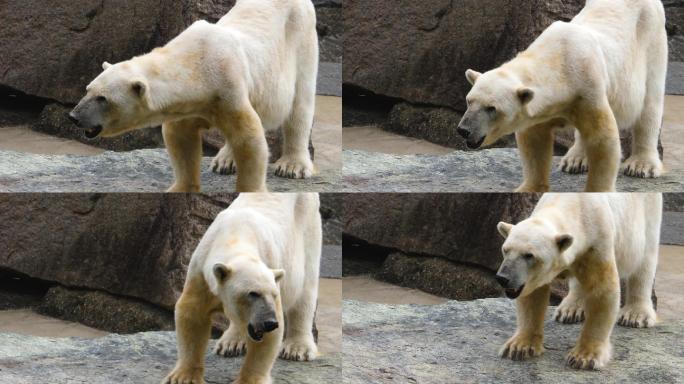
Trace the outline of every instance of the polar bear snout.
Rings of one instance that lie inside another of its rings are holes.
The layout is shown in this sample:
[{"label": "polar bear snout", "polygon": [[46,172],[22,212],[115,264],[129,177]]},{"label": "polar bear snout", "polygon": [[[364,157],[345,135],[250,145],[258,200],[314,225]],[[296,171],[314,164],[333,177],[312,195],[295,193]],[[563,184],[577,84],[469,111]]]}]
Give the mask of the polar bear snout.
[{"label": "polar bear snout", "polygon": [[[478,122],[472,120],[477,120],[472,117],[472,113],[468,110],[457,127],[457,133],[466,140],[466,144],[469,149],[477,149],[481,147],[485,140],[485,135],[479,134]],[[473,128],[474,125],[477,128]]]},{"label": "polar bear snout", "polygon": [[103,102],[96,99],[86,99],[84,98],[72,111],[68,113],[67,118],[76,126],[84,130],[84,134],[89,139],[94,139],[102,133],[103,127],[101,123],[103,111]]},{"label": "polar bear snout", "polygon": [[255,341],[261,341],[263,338],[265,333],[271,332],[279,328],[279,324],[276,318],[274,313],[272,318],[267,320],[254,323],[250,322],[248,325],[248,333],[250,337]]}]

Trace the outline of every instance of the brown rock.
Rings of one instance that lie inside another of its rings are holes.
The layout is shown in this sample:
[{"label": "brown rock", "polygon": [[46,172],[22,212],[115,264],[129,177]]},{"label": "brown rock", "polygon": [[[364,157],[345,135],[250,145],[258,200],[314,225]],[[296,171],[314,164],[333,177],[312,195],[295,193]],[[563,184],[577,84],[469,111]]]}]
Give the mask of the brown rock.
[{"label": "brown rock", "polygon": [[409,255],[424,255],[432,257],[438,257],[460,263],[476,265],[494,271],[498,268],[502,258],[500,249],[503,240],[497,231],[496,226],[499,221],[518,222],[528,216],[539,198],[537,194],[350,194],[344,196],[344,211],[343,216],[344,234],[366,242],[372,245],[393,249]]},{"label": "brown rock", "polygon": [[343,9],[344,37],[344,57],[343,80],[345,84],[358,87],[381,95],[398,98],[414,103],[448,107],[462,112],[465,108],[465,95],[471,89],[464,76],[466,69],[486,70],[494,68],[524,49],[554,20],[568,20],[584,6],[584,0],[467,0],[456,2],[450,0],[398,1],[347,0]]},{"label": "brown rock", "polygon": [[100,290],[117,295],[137,298],[171,310],[183,286],[187,265],[197,243],[217,213],[226,207],[235,195],[223,194],[214,196],[173,194],[68,194],[64,195],[38,194],[6,195],[0,199],[0,250],[0,266],[32,277],[66,286]]},{"label": "brown rock", "polygon": [[375,277],[391,283],[417,289],[442,297],[459,300],[472,300],[491,297],[501,297],[503,292],[499,284],[495,281],[493,273],[484,269],[462,264],[458,264],[447,260],[435,257],[424,257],[410,256],[400,253],[392,253],[384,262],[381,270]]}]

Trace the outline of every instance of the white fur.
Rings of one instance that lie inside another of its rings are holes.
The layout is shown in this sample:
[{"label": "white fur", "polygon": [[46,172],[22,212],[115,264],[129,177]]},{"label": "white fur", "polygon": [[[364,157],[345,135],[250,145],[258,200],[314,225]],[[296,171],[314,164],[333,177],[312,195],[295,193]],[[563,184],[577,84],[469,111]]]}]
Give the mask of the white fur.
[{"label": "white fur", "polygon": [[[620,160],[618,128],[633,131],[632,156],[624,163],[625,171],[630,176],[658,177],[663,170],[657,148],[664,103],[665,82],[668,54],[664,7],[659,0],[589,0],[583,10],[570,23],[558,22],[551,25],[528,49],[513,60],[494,70],[481,75],[473,71],[467,72],[467,78],[475,84],[467,99],[475,108],[485,105],[496,106],[506,116],[475,133],[475,140],[486,135],[485,146],[508,134],[517,132],[525,170],[525,181],[519,191],[547,191],[550,168],[552,129],[568,124],[578,129],[576,144],[563,159],[562,168],[570,173],[589,169],[588,191],[607,192],[614,190]],[[532,100],[521,100],[517,93],[523,89],[532,90]]]},{"label": "white fur", "polygon": [[[562,274],[570,278],[570,291],[555,313],[556,320],[567,323],[586,321],[580,340],[569,356],[569,365],[578,368],[601,368],[609,361],[611,350],[609,338],[614,323],[634,327],[650,327],[656,323],[656,314],[650,299],[657,265],[662,211],[662,194],[544,194],[530,218],[515,226],[499,225],[506,240],[503,247],[505,258],[513,262],[523,254],[532,254],[535,258],[524,273],[524,287],[519,299],[519,330],[506,346],[505,354],[512,353],[511,344],[522,345],[524,349],[534,341],[540,354],[543,331],[543,312],[547,305],[541,298],[548,300],[548,288],[553,279]],[[620,289],[617,277],[626,282],[625,305],[619,312]],[[569,247],[559,250],[556,240],[562,237],[571,238]]]},{"label": "white fur", "polygon": [[[270,370],[277,355],[289,360],[312,360],[316,358],[317,348],[312,335],[312,329],[317,301],[322,235],[318,194],[274,194],[252,193],[241,195],[224,211],[218,215],[197,246],[189,265],[184,292],[176,307],[177,329],[179,336],[179,361],[176,368],[164,382],[174,384],[201,374],[187,369],[202,363],[191,359],[188,352],[206,346],[207,336],[192,326],[181,326],[180,320],[221,309],[232,323],[219,341],[215,351],[222,355],[238,355],[246,349],[247,355],[238,383],[271,383]],[[269,296],[274,283],[274,276],[278,283],[274,294],[280,327],[272,340],[256,343],[247,337],[245,314],[241,312],[240,298],[247,292],[255,290]],[[227,282],[219,280],[214,271],[216,265],[225,265],[230,272]],[[286,336],[281,343],[284,327]],[[187,319],[183,324],[193,325]]]},{"label": "white fur", "polygon": [[[102,136],[112,136],[141,127],[163,124],[166,144],[174,164],[176,183],[171,191],[199,191],[199,160],[201,153],[199,130],[215,126],[223,132],[227,140],[226,148],[217,157],[212,166],[216,172],[228,173],[238,168],[238,192],[264,192],[268,154],[264,132],[282,127],[284,133],[283,156],[276,165],[278,175],[295,178],[311,177],[314,169],[308,150],[315,106],[316,79],[318,67],[318,43],[315,8],[310,0],[240,0],[216,25],[199,20],[165,46],[143,56],[110,66],[104,65],[105,71],[88,86],[89,95],[104,95],[119,104],[126,115],[111,116],[104,122]],[[130,89],[132,81],[144,83],[145,91],[141,102]]]}]

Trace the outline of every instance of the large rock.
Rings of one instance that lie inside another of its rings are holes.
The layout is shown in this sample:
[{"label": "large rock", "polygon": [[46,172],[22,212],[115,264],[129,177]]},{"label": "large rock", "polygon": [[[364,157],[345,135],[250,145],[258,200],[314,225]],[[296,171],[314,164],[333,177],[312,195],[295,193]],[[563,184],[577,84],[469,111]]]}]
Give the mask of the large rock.
[{"label": "large rock", "polygon": [[427,104],[450,107],[462,112],[465,106],[465,96],[470,87],[463,75],[468,68],[483,70],[494,68],[524,49],[552,22],[559,19],[568,20],[578,12],[584,4],[584,0],[467,0],[456,3],[450,0],[398,1],[348,0],[343,10],[344,32],[344,57],[343,82],[385,96],[398,98],[417,104]]},{"label": "large rock", "polygon": [[0,200],[0,245],[0,267],[22,273],[34,278],[57,283],[65,286],[104,291],[115,295],[138,299],[169,309],[173,307],[183,285],[188,262],[196,244],[216,215],[232,201],[234,195],[134,194],[67,194],[59,195],[37,194],[14,194]]},{"label": "large rock", "polygon": [[[457,151],[444,156],[422,155],[397,155],[345,150],[343,156],[344,189],[348,192],[511,192],[522,183],[522,169],[517,149],[500,148],[471,152]],[[659,179],[643,179],[619,175],[617,186],[618,192],[681,192],[684,188],[684,170],[672,169]],[[556,169],[561,157],[555,157],[551,180],[551,190],[562,192],[579,192],[583,190],[586,182],[586,175],[568,175]]]},{"label": "large rock", "polygon": [[547,351],[541,356],[522,363],[497,357],[498,348],[515,332],[516,319],[514,302],[506,299],[487,299],[468,302],[449,302],[441,305],[427,306],[387,305],[345,301],[343,305],[343,370],[347,384],[384,383],[411,383],[434,384],[463,382],[476,383],[526,382],[545,383],[639,383],[646,384],[679,383],[684,381],[684,357],[681,350],[681,341],[684,337],[684,321],[665,321],[653,328],[637,329],[616,326],[611,337],[614,347],[613,360],[601,371],[578,371],[567,368],[564,362],[565,356],[574,345],[579,336],[581,325],[567,325],[555,323],[551,318],[552,308],[547,311],[544,345]]},{"label": "large rock", "polygon": [[667,30],[669,38],[669,46],[670,50],[669,55],[671,61],[684,61],[684,0],[662,0],[666,10],[667,24]]},{"label": "large rock", "polygon": [[[92,340],[86,340],[74,338],[44,338],[11,334],[0,334],[0,382],[18,384],[43,383],[48,377],[50,383],[59,384],[79,383],[100,384],[158,384],[173,367],[176,361],[176,341],[175,334],[170,332],[150,332],[127,336],[114,335]],[[334,383],[339,381],[341,376],[341,357],[339,353],[333,353],[307,363],[280,360],[276,361],[273,371],[274,384],[298,383],[305,384]],[[207,350],[205,380],[209,383],[228,383],[235,379],[244,358],[220,358]]]},{"label": "large rock", "polygon": [[[501,247],[503,240],[497,231],[496,226],[499,221],[517,222],[527,217],[538,200],[538,194],[350,194],[345,196],[343,221],[345,234],[373,245],[399,250],[404,254],[437,257],[460,263],[481,266],[493,272],[497,269],[501,261]],[[430,268],[434,273],[439,274],[441,268]]]},{"label": "large rock", "polygon": [[[162,192],[172,185],[174,179],[171,165],[165,149],[146,149],[127,152],[108,152],[95,156],[57,155],[42,155],[0,150],[0,191],[9,192]],[[272,192],[331,192],[341,190],[341,178],[339,170],[325,170],[307,180],[286,179],[274,176],[274,167],[269,167],[267,185]],[[202,162],[202,184],[204,192],[231,192],[235,190],[236,177],[214,174],[210,169],[211,157],[205,157]]]},{"label": "large rock", "polygon": [[[28,95],[54,100],[66,104],[73,104],[81,98],[86,85],[100,72],[102,61],[118,62],[146,52],[169,41],[196,20],[205,19],[214,23],[234,6],[235,0],[196,0],[158,1],[145,0],[115,1],[85,0],[77,2],[62,0],[51,2],[48,7],[41,0],[8,0],[0,8],[0,17],[4,26],[0,31],[0,85],[9,87]],[[324,10],[319,23],[319,31],[323,33],[321,40],[325,60],[331,61],[340,58],[339,47],[341,3],[334,1],[317,1],[318,5]]]}]

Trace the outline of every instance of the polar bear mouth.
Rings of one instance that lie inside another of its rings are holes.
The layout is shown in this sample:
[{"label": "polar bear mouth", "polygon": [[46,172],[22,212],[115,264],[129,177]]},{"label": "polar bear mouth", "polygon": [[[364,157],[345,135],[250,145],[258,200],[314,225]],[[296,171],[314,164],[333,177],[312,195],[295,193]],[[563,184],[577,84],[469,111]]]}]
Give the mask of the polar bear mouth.
[{"label": "polar bear mouth", "polygon": [[251,339],[252,338],[254,341],[258,342],[262,340],[264,335],[264,331],[258,331],[254,328],[252,324],[248,324],[248,333]]},{"label": "polar bear mouth", "polygon": [[479,141],[475,142],[471,142],[469,139],[466,143],[466,144],[469,149],[479,149],[485,141],[486,137],[482,137]]},{"label": "polar bear mouth", "polygon": [[89,139],[93,139],[99,136],[103,129],[104,128],[100,125],[94,127],[85,129],[85,136]]},{"label": "polar bear mouth", "polygon": [[525,286],[524,283],[522,286],[516,289],[511,289],[509,288],[504,290],[506,297],[510,299],[515,299],[518,297],[519,297]]}]

